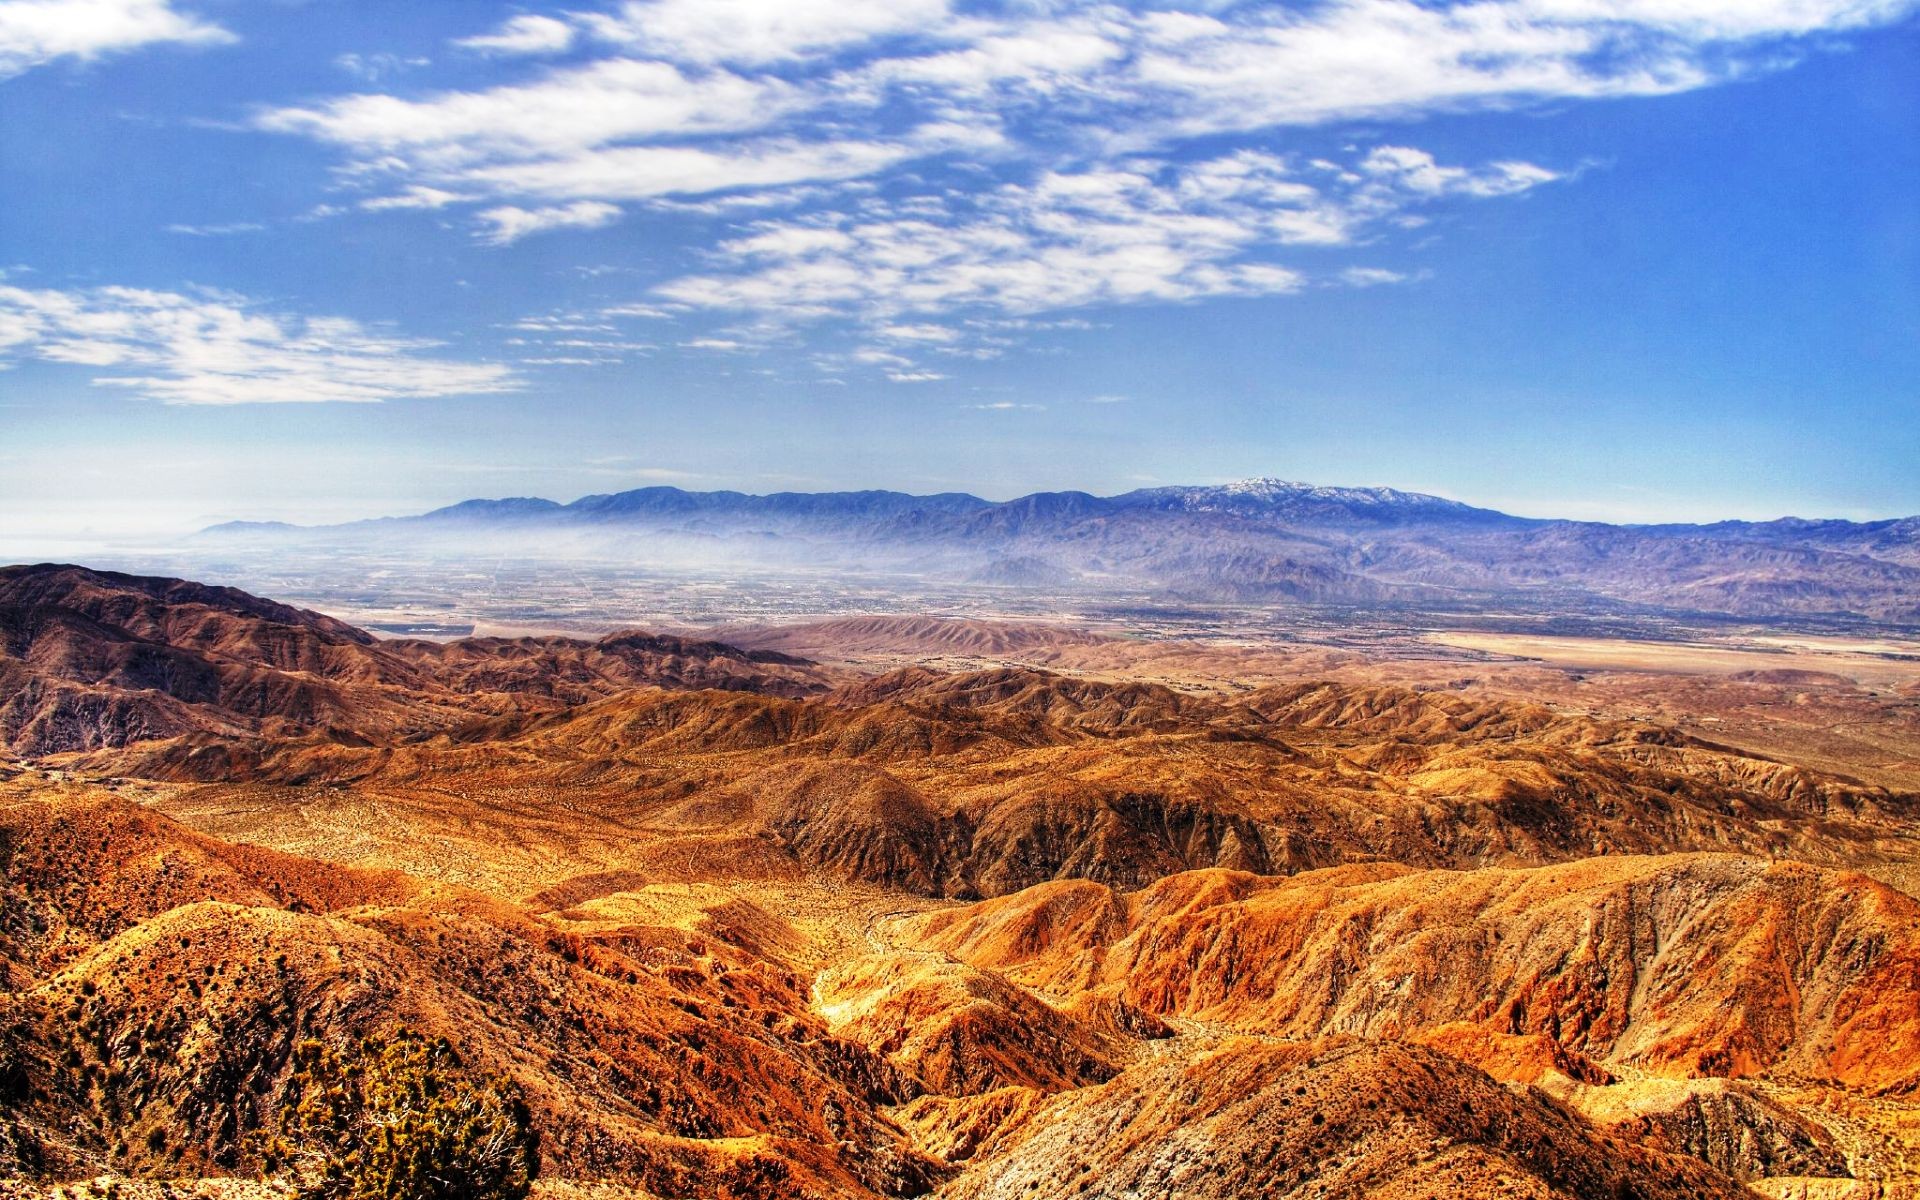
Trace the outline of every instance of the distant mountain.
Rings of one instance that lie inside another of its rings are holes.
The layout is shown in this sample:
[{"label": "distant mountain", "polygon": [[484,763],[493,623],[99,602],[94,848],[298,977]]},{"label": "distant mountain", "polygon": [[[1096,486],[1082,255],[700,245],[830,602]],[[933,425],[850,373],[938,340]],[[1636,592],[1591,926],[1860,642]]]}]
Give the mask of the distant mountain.
[{"label": "distant mountain", "polygon": [[1519,517],[1435,496],[1381,487],[1330,487],[1262,478],[1213,487],[1159,487],[1104,498],[1081,492],[1046,492],[997,503],[957,492],[923,496],[887,491],[751,494],[652,487],[560,503],[539,499],[473,500],[417,516],[308,528],[237,523],[212,527],[201,536],[233,546],[263,547],[412,545],[446,552],[644,562],[661,567],[724,565],[900,571],[933,579],[1045,591],[1148,595],[1191,601],[1477,607],[1519,601],[1540,612],[1623,607],[1746,617],[1837,616],[1900,623],[1920,622],[1920,517],[1866,523],[1804,519],[1634,526]]},{"label": "distant mountain", "polygon": [[436,521],[485,520],[540,516],[560,510],[563,506],[553,501],[538,498],[516,497],[496,500],[470,500],[429,512],[417,519]]},{"label": "distant mountain", "polygon": [[1522,519],[1445,498],[1384,487],[1353,488],[1321,486],[1268,478],[1254,478],[1214,487],[1179,486],[1137,490],[1114,499],[1117,505],[1174,511],[1224,513],[1265,519],[1330,520],[1342,517],[1365,522],[1399,522],[1410,518],[1475,522],[1525,523]]}]

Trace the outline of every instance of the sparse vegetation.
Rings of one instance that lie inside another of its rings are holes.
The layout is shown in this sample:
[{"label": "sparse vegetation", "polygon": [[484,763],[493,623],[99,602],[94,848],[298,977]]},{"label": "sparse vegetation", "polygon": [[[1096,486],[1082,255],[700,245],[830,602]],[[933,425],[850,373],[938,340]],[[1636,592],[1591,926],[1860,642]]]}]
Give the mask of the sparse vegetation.
[{"label": "sparse vegetation", "polygon": [[528,1193],[538,1165],[537,1141],[527,1108],[512,1085],[493,1077],[467,1073],[450,1043],[404,1029],[387,1038],[369,1038],[346,1056],[313,1039],[298,1045],[291,1095],[266,1153],[269,1166],[286,1172],[295,1200],[522,1200]]}]

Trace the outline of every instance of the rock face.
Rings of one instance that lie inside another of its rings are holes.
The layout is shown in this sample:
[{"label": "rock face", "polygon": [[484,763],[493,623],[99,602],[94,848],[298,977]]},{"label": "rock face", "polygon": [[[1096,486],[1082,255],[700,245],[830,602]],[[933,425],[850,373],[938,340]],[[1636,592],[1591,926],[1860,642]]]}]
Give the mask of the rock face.
[{"label": "rock face", "polygon": [[[1729,1122],[1706,1107],[1628,1140],[1540,1091],[1505,1087],[1460,1059],[1420,1045],[1339,1035],[1284,1043],[1230,1034],[1184,1050],[1165,1028],[1111,1000],[1052,1006],[1004,975],[915,949],[858,956],[806,983],[778,951],[792,927],[733,898],[710,908],[695,929],[628,924],[583,936],[471,891],[223,844],[123,802],[70,788],[3,804],[6,989],[0,993],[0,1086],[5,1086],[8,1169],[44,1179],[123,1171],[174,1176],[254,1171],[250,1137],[278,1104],[297,1038],[338,1043],[401,1023],[455,1040],[468,1064],[515,1079],[530,1102],[550,1177],[614,1177],[648,1195],[759,1198],[999,1197],[1540,1195],[1584,1198],[1741,1196],[1733,1177],[1687,1147],[1754,1144],[1751,1111]],[[1052,933],[1114,926],[1118,913],[1056,904]]]},{"label": "rock face", "polygon": [[1057,996],[1107,990],[1151,1013],[1293,1038],[1334,1031],[1394,1038],[1466,1021],[1500,1034],[1542,1036],[1582,1058],[1682,1077],[1788,1074],[1872,1092],[1905,1094],[1920,1083],[1920,902],[1861,876],[1731,856],[1599,859],[1526,870],[1415,873],[1400,867],[1350,867],[1283,880],[1219,871],[1173,876],[1128,897],[1089,883],[1060,884],[918,919],[917,943]]},{"label": "rock face", "polygon": [[815,1006],[836,1034],[860,1042],[908,1070],[933,1091],[952,1096],[979,1095],[999,1088],[1020,1087],[1049,1092],[1072,1089],[1112,1078],[1128,1052],[1113,1038],[1073,1015],[1058,1010],[993,974],[925,955],[898,953],[857,961],[821,974],[814,984]]},{"label": "rock face", "polygon": [[1736,1183],[1695,1160],[1621,1143],[1539,1093],[1516,1094],[1446,1055],[1401,1043],[1339,1042],[1290,1046],[1230,1043],[1196,1061],[1138,1068],[1108,1084],[1061,1097],[1035,1118],[1020,1144],[954,1183],[941,1196],[969,1200],[1019,1196],[1121,1198],[1170,1195],[1197,1200],[1237,1200],[1244,1197],[1364,1197],[1397,1200],[1419,1197],[1503,1195],[1615,1200],[1620,1197],[1737,1197],[1747,1194]]},{"label": "rock face", "polygon": [[786,654],[632,633],[586,642],[554,638],[383,643],[330,619],[220,589],[56,567],[0,571],[0,730],[18,751],[88,750],[88,770],[229,785],[347,783],[458,796],[498,794],[485,821],[544,820],[515,799],[560,777],[597,798],[587,814],[705,839],[762,838],[801,868],[934,896],[991,896],[1066,877],[1137,889],[1167,875],[1211,866],[1274,875],[1377,859],[1448,868],[1541,863],[1605,854],[1725,849],[1836,864],[1920,860],[1920,799],[1706,744],[1663,727],[1569,716],[1538,705],[1385,687],[1309,682],[1259,689],[1226,704],[1146,682],[1089,680],[1020,667],[946,674],[919,667],[846,683]]},{"label": "rock face", "polygon": [[1850,1173],[1848,1161],[1829,1132],[1743,1084],[1715,1080],[1691,1082],[1668,1103],[1654,1102],[1643,1107],[1637,1128],[1646,1140],[1705,1161],[1733,1177],[1746,1181],[1782,1176],[1847,1177]]},{"label": "rock face", "polygon": [[399,1023],[452,1039],[468,1062],[516,1080],[534,1109],[549,1170],[584,1178],[614,1173],[667,1196],[713,1186],[741,1196],[919,1195],[942,1175],[880,1111],[914,1096],[920,1085],[856,1043],[835,1037],[808,1011],[803,984],[788,969],[717,939],[669,930],[624,930],[624,941],[574,937],[481,895],[219,844],[115,800],[73,796],[9,804],[0,813],[6,891],[4,1041],[12,1167],[58,1176],[108,1167],[188,1175],[251,1168],[249,1134],[269,1118],[286,1083],[293,1043],[310,1036],[338,1044]]}]

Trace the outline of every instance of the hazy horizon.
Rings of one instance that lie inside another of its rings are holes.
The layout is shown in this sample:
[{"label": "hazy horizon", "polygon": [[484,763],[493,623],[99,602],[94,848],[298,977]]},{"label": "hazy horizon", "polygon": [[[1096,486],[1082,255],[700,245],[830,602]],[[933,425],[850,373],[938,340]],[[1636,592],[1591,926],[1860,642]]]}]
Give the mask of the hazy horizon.
[{"label": "hazy horizon", "polygon": [[[526,492],[488,496],[468,495],[441,501],[418,501],[418,507],[388,510],[358,506],[335,511],[338,515],[302,519],[298,511],[272,516],[210,514],[184,524],[126,525],[116,528],[71,527],[28,530],[12,527],[0,534],[0,560],[23,561],[29,558],[117,550],[163,548],[168,540],[187,538],[216,525],[232,522],[283,523],[300,526],[322,526],[385,518],[408,518],[470,500],[543,499],[566,505],[588,497],[652,487],[676,487],[689,492],[740,492],[748,494],[890,491],[921,495],[935,494],[933,488],[920,491],[889,487],[803,488],[706,486],[692,482],[641,482],[631,486],[553,495]],[[1564,511],[1515,510],[1465,497],[1426,491],[1422,493],[1530,519],[1590,521],[1618,524],[1707,524],[1723,520],[1765,521],[1790,518],[1865,521],[1902,518],[1920,514],[1892,513],[1881,515],[1783,512],[1764,515],[1727,514],[1670,520],[1611,521],[1606,517],[1585,514],[1577,502]],[[1087,492],[1099,496],[1120,495],[1138,488],[1223,486],[1243,479],[1141,483],[1106,491],[1070,487],[1046,488],[1041,492]],[[1341,488],[1387,487],[1406,492],[1422,491],[1389,483],[1329,483],[1317,480],[1289,480],[1294,483]],[[939,490],[972,494],[995,504],[1036,493],[987,494],[960,487]]]}]

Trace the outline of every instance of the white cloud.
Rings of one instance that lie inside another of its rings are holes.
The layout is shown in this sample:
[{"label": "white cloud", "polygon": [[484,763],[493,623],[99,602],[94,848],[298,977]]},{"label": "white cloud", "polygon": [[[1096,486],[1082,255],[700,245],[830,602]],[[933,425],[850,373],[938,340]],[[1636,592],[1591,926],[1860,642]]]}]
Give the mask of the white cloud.
[{"label": "white cloud", "polygon": [[601,309],[599,315],[605,317],[626,317],[652,319],[670,319],[676,314],[671,310],[663,306],[640,303],[631,303],[612,306]]},{"label": "white cloud", "polygon": [[879,59],[841,82],[860,89],[903,87],[947,90],[959,96],[979,97],[1007,87],[1026,97],[1055,97],[1067,92],[1087,90],[1090,83],[1121,64],[1129,54],[1132,31],[1123,13],[1099,6],[1092,15],[1057,14],[1001,24],[972,21],[950,30],[948,39],[959,44],[932,53]]},{"label": "white cloud", "polygon": [[542,15],[529,14],[513,17],[492,33],[458,40],[455,44],[463,48],[483,53],[502,55],[537,55],[558,53],[567,50],[574,40],[575,28],[567,22]]},{"label": "white cloud", "polygon": [[[954,150],[1022,152],[1004,133],[1020,125],[1036,162],[1056,137],[1100,157],[1159,149],[1185,138],[1559,100],[1655,94],[1700,87],[1791,60],[1795,39],[1893,21],[1916,10],[1917,0],[1329,0],[1311,6],[1207,3],[1141,12],[1094,0],[1062,0],[954,13],[946,0],[633,0],[598,10],[521,16],[466,46],[529,52],[589,44],[609,56],[492,89],[424,96],[354,95],[260,114],[259,126],[342,146],[359,171],[457,190],[471,172],[499,198],[620,200],[843,179]],[[848,129],[875,129],[883,112],[889,134],[851,137]]]},{"label": "white cloud", "polygon": [[886,377],[889,381],[899,383],[915,383],[941,381],[949,378],[947,374],[923,370],[912,370],[910,371],[890,371],[886,373]]},{"label": "white cloud", "polygon": [[0,0],[0,79],[66,56],[85,60],[154,44],[215,45],[232,43],[237,39],[227,30],[177,9],[170,0]]},{"label": "white cloud", "polygon": [[823,185],[801,185],[781,187],[760,187],[752,190],[705,196],[699,199],[650,198],[649,206],[653,211],[718,216],[752,210],[791,209],[857,190],[870,190],[871,185],[861,181],[839,180]]},{"label": "white cloud", "polygon": [[[1327,253],[1378,242],[1441,206],[1521,194],[1564,176],[1529,162],[1444,165],[1397,133],[1333,158],[1304,160],[1278,152],[1290,129],[1682,91],[1781,67],[1835,33],[1888,23],[1920,10],[1920,0],[1319,0],[1311,5],[1175,0],[1145,11],[1101,0],[1025,0],[956,6],[943,0],[584,0],[574,10],[516,17],[461,46],[493,55],[577,54],[588,62],[515,64],[500,86],[429,94],[352,94],[257,113],[256,126],[336,147],[343,181],[366,191],[363,209],[426,209],[471,203],[496,243],[548,228],[607,226],[625,207],[723,222],[770,216],[724,234],[698,268],[666,282],[640,308],[737,310],[787,320],[853,315],[885,345],[974,358],[1004,352],[980,319],[1028,323],[1048,309],[1291,293],[1310,281],[1357,288],[1399,282],[1418,273],[1328,260]],[[921,370],[906,360],[865,364],[906,376]]]},{"label": "white cloud", "polygon": [[[346,153],[345,177],[363,186],[398,188],[366,203],[396,209],[431,194],[518,207],[637,201],[715,217],[744,207],[797,208],[837,199],[822,190],[895,174],[942,155],[987,164],[1080,161],[1112,166],[1134,153],[1162,154],[1184,139],[1558,100],[1654,94],[1707,85],[1790,59],[1795,38],[1895,20],[1920,0],[1335,0],[1308,6],[1203,3],[1142,13],[1095,0],[1065,0],[954,12],[946,0],[631,0],[591,10],[519,17],[463,45],[501,54],[587,48],[602,57],[487,89],[409,96],[358,93],[257,114],[258,127],[328,142]],[[1482,169],[1466,182],[1436,175],[1433,166],[1380,158],[1371,167],[1400,174],[1395,187],[1469,196],[1521,191],[1539,181],[1523,163]],[[1254,170],[1249,181],[1270,190],[1242,197],[1265,204],[1287,228],[1271,230],[1289,244],[1343,244],[1349,236],[1334,213],[1290,202],[1287,184]],[[1189,181],[1198,190],[1236,184],[1225,178]]]},{"label": "white cloud", "polygon": [[168,404],[195,405],[312,402],[360,402],[505,392],[519,387],[511,369],[495,364],[462,362],[426,355],[435,343],[377,333],[345,318],[297,317],[262,312],[240,298],[107,287],[81,291],[0,287],[0,361],[27,359],[105,369],[94,377],[95,385],[122,388]]},{"label": "white cloud", "polygon": [[257,115],[255,124],[268,131],[302,134],[372,156],[396,156],[395,169],[449,171],[480,162],[556,157],[625,139],[737,132],[762,128],[803,101],[794,88],[776,79],[750,79],[721,70],[690,74],[672,64],[623,58],[548,73],[535,82],[474,92],[447,92],[416,100],[380,94],[343,95],[315,106],[269,109]]},{"label": "white cloud", "polygon": [[874,332],[882,337],[898,341],[947,344],[957,341],[961,336],[958,331],[945,326],[933,324],[893,324],[880,327]]},{"label": "white cloud", "polygon": [[1152,17],[1141,18],[1122,85],[1128,93],[1158,102],[1141,135],[1154,138],[1320,124],[1360,118],[1390,118],[1545,100],[1664,94],[1721,82],[1776,57],[1778,39],[1887,21],[1913,9],[1912,0],[1478,0],[1434,5],[1410,0],[1336,0],[1313,8],[1250,6],[1228,18],[1184,28],[1176,36]]},{"label": "white cloud", "polygon": [[774,76],[745,77],[723,69],[685,68],[664,62],[617,58],[547,73],[533,82],[475,92],[448,92],[413,100],[382,94],[353,94],[306,106],[265,110],[253,118],[259,129],[302,135],[339,146],[354,156],[344,175],[365,187],[397,181],[402,190],[364,203],[373,208],[415,207],[414,198],[431,194],[478,200],[625,201],[748,191],[704,202],[707,209],[803,202],[820,194],[805,185],[853,180],[911,160],[954,150],[976,151],[995,147],[1000,135],[992,126],[931,120],[886,137],[772,134],[770,127],[806,115],[819,99],[804,88]]},{"label": "white cloud", "polygon": [[266,225],[253,222],[235,222],[222,224],[171,224],[165,227],[166,232],[188,236],[211,237],[265,231]]},{"label": "white cloud", "polygon": [[634,200],[866,175],[916,156],[918,151],[910,145],[853,140],[829,142],[772,140],[735,144],[716,149],[688,146],[624,146],[585,150],[570,155],[476,167],[459,174],[461,181],[500,195],[558,199],[581,196],[605,200]]},{"label": "white cloud", "polygon": [[770,63],[853,46],[877,39],[924,32],[937,28],[949,14],[946,0],[631,0],[611,14],[581,17],[592,33],[600,39],[683,62]]},{"label": "white cloud", "polygon": [[479,220],[490,227],[482,233],[482,239],[493,245],[506,245],[534,233],[564,228],[592,229],[610,224],[622,215],[622,210],[615,205],[594,201],[580,201],[571,204],[533,209],[504,206],[483,211],[477,214]]},{"label": "white cloud", "polygon": [[411,210],[425,210],[438,209],[474,198],[441,189],[416,184],[407,187],[402,193],[366,199],[359,207],[368,211]]},{"label": "white cloud", "polygon": [[614,333],[615,329],[613,325],[591,319],[582,314],[572,313],[563,313],[555,315],[526,317],[514,322],[509,328],[541,333],[568,332]]},{"label": "white cloud", "polygon": [[431,60],[424,57],[405,57],[385,52],[364,54],[348,52],[334,58],[334,65],[343,71],[371,83],[376,83],[388,77],[431,65]]},{"label": "white cloud", "polygon": [[1516,194],[1559,177],[1556,172],[1525,162],[1497,162],[1479,170],[1440,166],[1431,154],[1421,150],[1397,146],[1383,146],[1373,149],[1359,165],[1359,171],[1386,180],[1407,191],[1425,196],[1456,194],[1485,197]]},{"label": "white cloud", "polygon": [[1363,288],[1395,284],[1407,281],[1410,277],[1405,273],[1382,268],[1356,266],[1347,268],[1341,271],[1339,277],[1342,282],[1352,287]]},{"label": "white cloud", "polygon": [[1290,245],[1351,245],[1380,224],[1444,196],[1506,196],[1558,178],[1552,171],[1514,162],[1477,169],[1443,166],[1421,152],[1396,149],[1369,154],[1359,171],[1310,164],[1299,167],[1278,156],[1246,152],[1179,166],[1144,160],[1043,176],[1028,186],[1004,186],[973,197],[870,205],[856,212],[760,223],[716,250],[725,270],[671,280],[657,290],[669,300],[688,306],[802,316],[837,313],[863,317],[887,340],[928,342],[957,341],[951,326],[899,321],[898,316],[981,308],[1016,315],[1102,304],[1180,302],[1218,296],[1282,294],[1302,288],[1306,277],[1273,256]]}]

